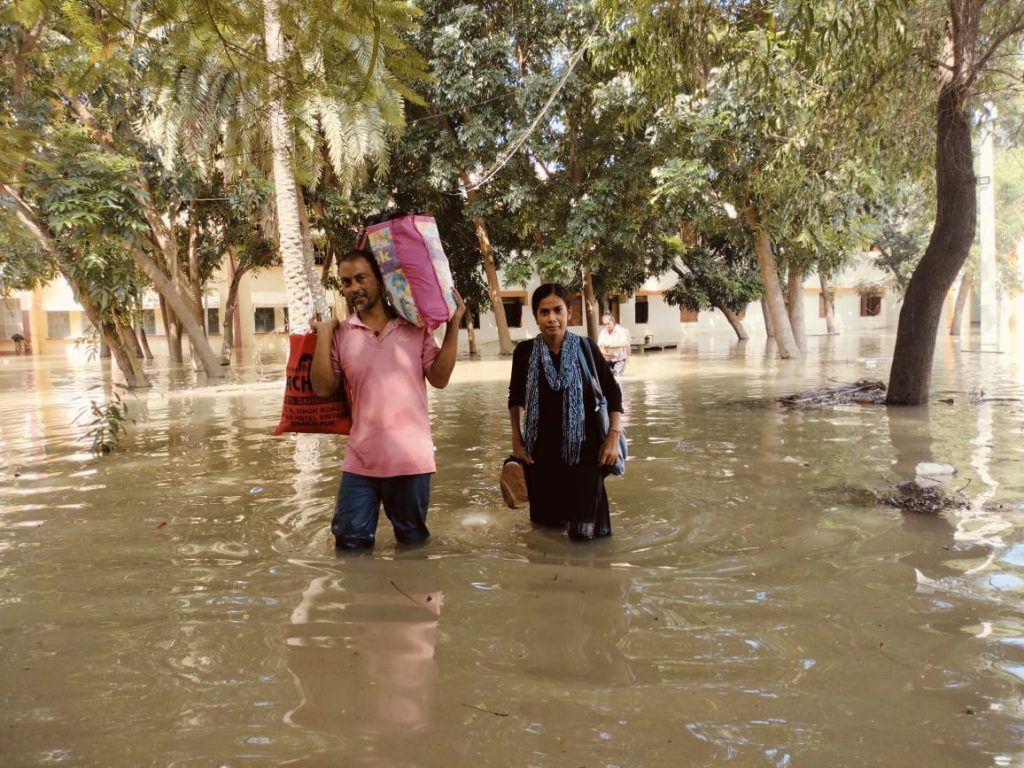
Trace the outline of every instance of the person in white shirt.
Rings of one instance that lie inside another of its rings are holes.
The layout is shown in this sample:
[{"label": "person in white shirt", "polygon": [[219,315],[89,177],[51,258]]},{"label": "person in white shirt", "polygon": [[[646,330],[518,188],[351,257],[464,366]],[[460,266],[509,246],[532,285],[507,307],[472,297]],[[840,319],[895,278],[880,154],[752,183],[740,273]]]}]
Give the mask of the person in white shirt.
[{"label": "person in white shirt", "polygon": [[598,337],[598,347],[616,376],[621,375],[624,371],[630,350],[630,339],[629,332],[624,328],[616,323],[614,316],[606,312],[602,317],[603,328]]}]

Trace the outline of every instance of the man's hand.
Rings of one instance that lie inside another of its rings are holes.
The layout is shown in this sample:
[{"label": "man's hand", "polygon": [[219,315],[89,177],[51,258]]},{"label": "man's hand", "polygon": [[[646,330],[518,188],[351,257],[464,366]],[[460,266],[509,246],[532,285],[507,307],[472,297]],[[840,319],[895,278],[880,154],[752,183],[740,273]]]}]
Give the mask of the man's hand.
[{"label": "man's hand", "polygon": [[453,287],[452,292],[456,302],[456,309],[452,317],[449,321],[449,325],[453,324],[457,329],[460,325],[463,317],[466,311],[466,306],[459,292]]},{"label": "man's hand", "polygon": [[466,309],[465,304],[457,290],[453,288],[452,292],[456,302],[456,309],[452,316],[447,323],[439,352],[433,363],[425,370],[426,379],[433,387],[441,389],[447,386],[456,361],[459,331],[459,326]]},{"label": "man's hand", "polygon": [[309,322],[310,328],[317,336],[316,344],[310,370],[310,381],[314,394],[319,397],[330,397],[338,390],[341,380],[341,375],[333,370],[331,358],[331,352],[335,330],[340,326],[340,320],[333,317],[323,322],[312,317]]},{"label": "man's hand", "polygon": [[334,331],[339,327],[340,323],[339,319],[335,317],[330,318],[329,320],[323,321],[318,320],[314,317],[309,320],[310,329],[319,336],[322,330],[328,336],[333,335]]}]

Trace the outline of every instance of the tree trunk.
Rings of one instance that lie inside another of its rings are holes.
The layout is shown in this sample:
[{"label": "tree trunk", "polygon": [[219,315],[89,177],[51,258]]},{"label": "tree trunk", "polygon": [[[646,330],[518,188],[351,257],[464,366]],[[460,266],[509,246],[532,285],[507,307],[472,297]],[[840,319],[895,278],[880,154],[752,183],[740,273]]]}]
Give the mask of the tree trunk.
[{"label": "tree trunk", "polygon": [[762,315],[765,327],[766,335],[769,339],[774,337],[774,329],[772,325],[770,313],[766,302],[763,298],[760,302],[760,304],[762,311]]},{"label": "tree trunk", "polygon": [[120,338],[124,341],[125,345],[134,356],[140,360],[144,358],[144,354],[141,346],[133,328],[129,326],[117,323],[116,327]]},{"label": "tree trunk", "polygon": [[467,307],[464,317],[467,331],[468,349],[470,355],[474,355],[478,354],[478,347],[475,333],[474,320],[474,314],[472,310]]},{"label": "tree trunk", "polygon": [[[227,295],[225,309],[225,319],[222,325],[222,343],[220,357],[220,365],[225,366],[230,365],[234,347],[234,315],[237,309],[239,288],[241,279],[248,270],[241,268],[233,272]],[[231,257],[233,265],[233,257]]]},{"label": "tree trunk", "polygon": [[822,294],[822,299],[825,311],[826,329],[828,334],[833,335],[837,334],[836,333],[834,295],[827,277],[823,273],[819,272],[819,278]]},{"label": "tree trunk", "polygon": [[321,276],[320,274],[321,285],[327,285],[334,264],[335,256],[333,249],[328,242],[325,248],[324,262],[321,269]]},{"label": "tree trunk", "polygon": [[[177,260],[177,246],[170,214],[161,214],[153,201],[153,194],[148,180],[139,168],[137,180],[141,193],[139,203],[150,230],[150,239],[165,261],[171,276],[139,247],[133,251],[133,259],[152,282],[157,292],[168,299],[169,308],[181,323],[182,329],[187,333],[199,363],[208,377],[216,378],[224,375],[205,335],[205,325],[188,316],[202,308],[190,307],[193,301],[188,293],[181,290],[179,285],[181,273]],[[87,103],[74,94],[68,94],[68,102],[82,124],[89,129],[104,151],[118,157],[119,152],[93,115]]]},{"label": "tree trunk", "polygon": [[138,329],[139,340],[144,353],[145,359],[149,360],[153,360],[154,356],[148,343],[148,339],[144,327],[140,325]]},{"label": "tree trunk", "polygon": [[[311,253],[307,253],[302,231],[301,199],[291,164],[292,140],[281,98],[282,83],[274,82],[271,89],[276,95],[269,105],[269,121],[273,158],[273,177],[278,224],[278,245],[282,263],[288,306],[290,333],[306,333],[309,329],[309,319],[319,311],[323,316],[327,312],[326,302],[315,272]],[[272,67],[284,60],[286,54],[284,37],[280,27],[276,0],[263,0],[266,57]]]},{"label": "tree trunk", "polygon": [[[183,358],[182,352],[184,333],[182,325],[179,321],[175,320],[172,324],[173,332],[173,342],[177,351],[179,356]],[[195,350],[193,346],[192,350],[193,354],[193,359],[195,359]]]},{"label": "tree trunk", "polygon": [[97,326],[104,343],[110,351],[118,367],[124,376],[126,385],[130,387],[146,387],[150,386],[141,364],[141,356],[136,356],[126,342],[128,336],[134,337],[129,328],[118,327],[115,323],[105,322]]},{"label": "tree trunk", "polygon": [[[479,217],[474,217],[474,224],[488,286],[488,293],[495,319],[498,333],[499,349],[499,355],[511,355],[513,351],[513,346],[501,294],[501,289],[488,232],[484,221]],[[468,174],[464,169],[459,169],[460,177],[467,192],[467,199],[472,205],[476,200],[476,192],[471,187],[471,181]]]},{"label": "tree trunk", "polygon": [[124,377],[126,385],[133,388],[151,386],[142,367],[141,361],[127,345],[125,339],[126,334],[122,334],[119,329],[113,322],[101,320],[101,315],[88,296],[81,291],[78,282],[65,275],[76,301],[81,305],[86,316],[100,336],[101,349],[106,348],[108,357],[112,357]]},{"label": "tree trunk", "polygon": [[787,312],[786,304],[778,274],[778,270],[769,235],[760,226],[760,221],[753,207],[748,205],[744,213],[748,225],[755,236],[755,249],[758,259],[768,312],[765,317],[771,317],[771,325],[779,356],[784,359],[800,357],[800,349],[794,336]]},{"label": "tree trunk", "polygon": [[974,272],[971,268],[964,271],[955,301],[949,332],[950,336],[959,336],[961,333],[965,308],[969,297],[971,293],[974,280]]},{"label": "tree trunk", "polygon": [[[945,297],[968,256],[976,225],[976,194],[970,120],[965,110],[967,89],[954,74],[948,75],[939,92],[937,108],[936,161],[936,216],[933,231],[924,255],[910,279],[900,314],[887,395],[887,404],[918,405],[927,403],[938,326]],[[956,41],[958,49],[964,41]]]},{"label": "tree trunk", "polygon": [[[83,308],[87,317],[100,334],[101,344],[108,342],[115,351],[115,359],[128,385],[133,387],[150,386],[139,360],[125,350],[123,344],[116,334],[111,334],[108,341],[103,325],[100,321],[100,312],[89,302],[89,297],[83,294],[77,282],[69,276],[64,275],[77,301]],[[47,226],[36,214],[35,210],[25,202],[17,189],[5,182],[0,182],[0,189],[13,200],[15,216],[45,252],[53,255],[57,250],[52,236]]]},{"label": "tree trunk", "polygon": [[588,266],[584,265],[582,269],[583,295],[583,308],[588,336],[596,342],[600,331],[596,309],[596,301],[594,293],[592,272]]},{"label": "tree trunk", "polygon": [[202,285],[198,255],[199,232],[190,207],[188,256],[189,266],[189,284],[190,294],[194,303],[200,326],[204,337],[208,338],[205,315],[202,298]]},{"label": "tree trunk", "polygon": [[167,298],[161,293],[159,296],[161,315],[165,332],[165,339],[168,349],[169,358],[172,363],[183,363],[183,355],[181,343],[181,334],[177,330],[177,319],[168,304]]},{"label": "tree trunk", "polygon": [[[488,294],[497,327],[500,355],[512,355],[513,346],[502,299],[497,270],[486,224],[481,217],[475,216],[474,221],[475,231],[480,249],[484,270],[488,285]],[[467,200],[471,205],[476,202],[477,196],[468,173],[464,168],[459,167],[459,176],[467,196]],[[445,123],[448,132],[454,143],[458,146],[458,137],[451,120],[446,118]]]},{"label": "tree trunk", "polygon": [[727,319],[737,336],[738,340],[745,341],[749,339],[749,335],[742,321],[737,314],[724,304],[716,304],[715,306]]},{"label": "tree trunk", "polygon": [[[191,302],[187,296],[178,291],[172,290],[171,281],[161,268],[141,249],[134,249],[133,256],[135,263],[151,281],[161,298],[161,306],[165,307],[172,323],[177,322],[192,342],[200,358],[203,370],[210,376],[210,364],[216,367],[216,378],[224,375],[195,314],[190,306]],[[180,348],[178,352],[180,362]]]},{"label": "tree trunk", "polygon": [[790,266],[788,270],[788,316],[795,341],[801,352],[806,352],[807,346],[806,336],[805,307],[803,287],[803,272],[794,266]]}]

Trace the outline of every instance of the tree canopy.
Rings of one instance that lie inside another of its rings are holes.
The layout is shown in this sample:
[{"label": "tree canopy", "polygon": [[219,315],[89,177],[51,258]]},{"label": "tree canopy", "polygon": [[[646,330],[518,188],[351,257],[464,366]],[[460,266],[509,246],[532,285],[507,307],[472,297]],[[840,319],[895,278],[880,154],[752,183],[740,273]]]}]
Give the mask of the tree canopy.
[{"label": "tree canopy", "polygon": [[[900,326],[932,335],[941,291],[963,263],[974,221],[957,223],[954,254],[934,268],[951,208],[966,211],[970,124],[960,118],[987,101],[1002,109],[999,153],[1007,175],[997,188],[1003,252],[1019,243],[1015,136],[1019,136],[1024,9],[1009,0],[917,0],[655,3],[650,0],[530,0],[508,4],[455,0],[347,4],[345,14],[326,1],[226,0],[47,4],[30,0],[0,8],[0,213],[6,238],[0,256],[4,286],[27,286],[61,272],[94,309],[113,307],[123,323],[143,284],[156,288],[211,376],[219,366],[203,335],[196,288],[229,259],[243,271],[280,259],[308,272],[314,251],[327,263],[353,240],[364,216],[389,206],[426,210],[438,218],[460,289],[476,312],[492,307],[502,324],[501,281],[516,285],[536,273],[583,290],[589,312],[608,299],[635,291],[650,277],[675,271],[681,281],[668,297],[688,307],[714,306],[732,312],[763,294],[783,357],[801,354],[783,296],[785,276],[832,275],[855,253],[872,244],[909,302]],[[925,361],[904,353],[917,378]],[[932,288],[921,289],[925,274],[942,276]]]}]

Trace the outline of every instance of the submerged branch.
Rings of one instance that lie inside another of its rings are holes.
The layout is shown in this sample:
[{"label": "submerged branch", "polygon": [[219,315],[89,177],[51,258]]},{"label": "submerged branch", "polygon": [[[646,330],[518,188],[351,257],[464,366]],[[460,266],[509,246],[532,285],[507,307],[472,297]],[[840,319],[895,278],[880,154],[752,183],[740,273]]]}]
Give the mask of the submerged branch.
[{"label": "submerged branch", "polygon": [[778,402],[791,407],[809,407],[852,403],[865,404],[880,404],[885,401],[886,385],[880,380],[863,379],[851,384],[847,384],[829,388],[808,391],[779,397]]}]

